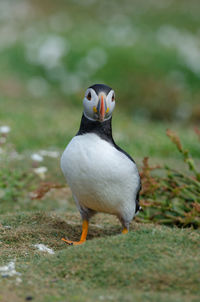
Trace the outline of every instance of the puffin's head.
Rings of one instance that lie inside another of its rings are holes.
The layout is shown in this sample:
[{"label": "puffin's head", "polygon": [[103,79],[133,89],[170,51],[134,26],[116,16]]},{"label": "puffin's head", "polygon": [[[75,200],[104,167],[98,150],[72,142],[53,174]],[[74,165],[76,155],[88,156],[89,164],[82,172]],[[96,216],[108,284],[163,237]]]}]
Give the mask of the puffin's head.
[{"label": "puffin's head", "polygon": [[85,117],[93,121],[98,121],[102,122],[111,118],[115,105],[115,95],[114,91],[110,87],[103,84],[97,84],[90,86],[86,91],[85,96],[83,101],[84,109],[84,113]]}]

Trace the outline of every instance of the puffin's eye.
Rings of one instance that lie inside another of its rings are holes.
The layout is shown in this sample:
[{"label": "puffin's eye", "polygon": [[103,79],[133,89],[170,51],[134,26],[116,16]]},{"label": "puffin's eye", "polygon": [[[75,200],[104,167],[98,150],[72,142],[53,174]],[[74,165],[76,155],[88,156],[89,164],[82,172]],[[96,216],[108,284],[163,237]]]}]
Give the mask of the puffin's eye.
[{"label": "puffin's eye", "polygon": [[113,92],[112,98],[112,102],[115,101],[115,94]]},{"label": "puffin's eye", "polygon": [[91,96],[91,92],[89,92],[87,96],[87,99],[90,101],[92,97]]}]

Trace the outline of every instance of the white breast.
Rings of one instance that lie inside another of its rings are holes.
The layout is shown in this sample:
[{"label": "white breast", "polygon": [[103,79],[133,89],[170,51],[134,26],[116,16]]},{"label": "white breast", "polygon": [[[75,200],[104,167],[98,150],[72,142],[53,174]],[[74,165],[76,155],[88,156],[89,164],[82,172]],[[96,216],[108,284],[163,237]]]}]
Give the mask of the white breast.
[{"label": "white breast", "polygon": [[61,167],[63,172],[72,191],[79,203],[81,205],[94,210],[123,216],[132,219],[135,213],[135,199],[139,184],[139,174],[136,166],[126,155],[119,151],[108,142],[102,139],[96,134],[91,133],[74,137],[66,148],[61,159]]}]

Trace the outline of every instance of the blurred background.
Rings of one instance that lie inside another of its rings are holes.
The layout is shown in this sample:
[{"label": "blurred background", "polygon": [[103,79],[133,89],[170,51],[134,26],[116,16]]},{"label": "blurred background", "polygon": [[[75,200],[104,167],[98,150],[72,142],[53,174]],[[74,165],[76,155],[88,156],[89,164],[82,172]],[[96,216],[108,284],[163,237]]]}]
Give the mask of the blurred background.
[{"label": "blurred background", "polygon": [[106,83],[116,91],[116,108],[113,121],[114,135],[116,142],[137,158],[148,156],[154,158],[175,158],[179,156],[164,133],[167,127],[177,132],[194,157],[199,157],[200,152],[194,129],[200,122],[200,6],[198,0],[152,0],[148,1],[140,0],[100,0],[60,0],[56,1],[44,0],[0,0],[0,126],[6,125],[11,129],[9,139],[16,148],[17,152],[30,152],[43,148],[63,151],[68,142],[77,132],[82,112],[82,101],[86,88],[95,83]]}]

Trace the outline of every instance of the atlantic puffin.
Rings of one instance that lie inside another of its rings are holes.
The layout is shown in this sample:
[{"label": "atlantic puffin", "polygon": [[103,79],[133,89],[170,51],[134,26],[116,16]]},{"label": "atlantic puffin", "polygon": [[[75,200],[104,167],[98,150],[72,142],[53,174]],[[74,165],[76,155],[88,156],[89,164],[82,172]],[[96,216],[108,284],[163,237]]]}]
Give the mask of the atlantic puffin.
[{"label": "atlantic puffin", "polygon": [[78,245],[84,243],[87,237],[89,221],[92,216],[98,212],[109,213],[118,217],[123,227],[122,234],[128,233],[130,223],[134,217],[141,208],[139,204],[139,193],[141,189],[141,182],[139,173],[135,162],[132,157],[117,145],[114,141],[112,135],[112,113],[115,107],[115,91],[110,87],[103,84],[96,84],[89,87],[86,91],[83,101],[83,112],[79,130],[75,137],[70,141],[61,157],[61,168],[71,190],[82,219],[82,233],[80,241],[72,241],[62,238],[68,245]]}]

